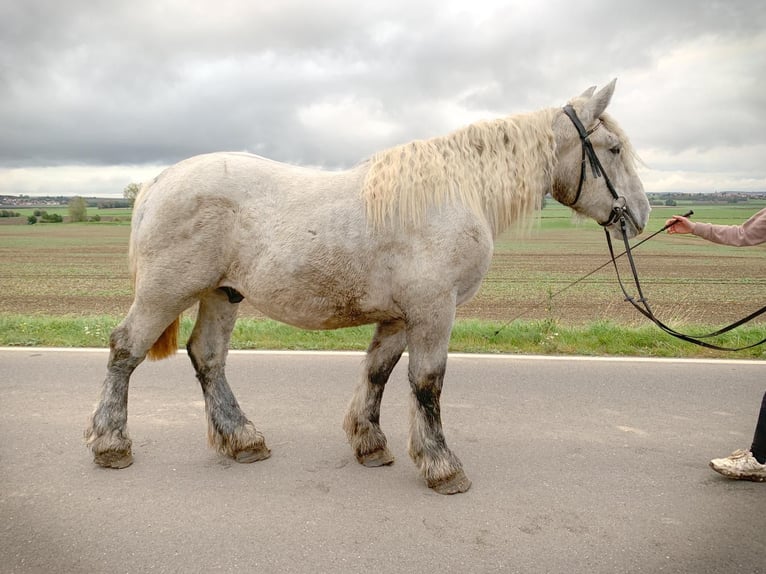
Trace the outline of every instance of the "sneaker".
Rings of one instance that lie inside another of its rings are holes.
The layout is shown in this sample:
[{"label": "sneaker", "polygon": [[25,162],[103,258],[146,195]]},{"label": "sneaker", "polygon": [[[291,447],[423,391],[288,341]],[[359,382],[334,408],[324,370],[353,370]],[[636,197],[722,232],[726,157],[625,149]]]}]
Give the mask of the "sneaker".
[{"label": "sneaker", "polygon": [[726,458],[716,459],[711,460],[709,464],[712,469],[721,474],[729,478],[740,480],[748,480],[756,482],[766,482],[766,464],[759,463],[754,457],[750,451],[738,449]]}]

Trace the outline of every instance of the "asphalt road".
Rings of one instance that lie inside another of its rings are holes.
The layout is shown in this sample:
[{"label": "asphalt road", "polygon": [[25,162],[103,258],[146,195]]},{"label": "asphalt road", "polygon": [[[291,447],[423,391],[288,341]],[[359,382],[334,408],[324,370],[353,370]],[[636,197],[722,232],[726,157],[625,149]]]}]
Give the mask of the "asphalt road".
[{"label": "asphalt road", "polygon": [[707,460],[750,445],[757,409],[766,384],[765,363],[451,356],[441,405],[447,438],[474,483],[469,493],[448,497],[429,492],[406,453],[408,405],[405,359],[396,369],[385,395],[381,420],[397,460],[392,467],[369,469],[356,464],[340,425],[360,368],[360,354],[235,353],[229,356],[229,378],[241,405],[267,438],[272,458],[246,466],[222,458],[207,447],[203,398],[186,356],[142,365],[132,377],[128,423],[134,443],[135,464],[121,471],[96,468],[80,437],[103,380],[107,356],[104,351],[0,350],[0,572],[24,573],[265,572],[477,573],[482,572],[561,573],[766,573],[766,484],[726,480],[708,469]]}]

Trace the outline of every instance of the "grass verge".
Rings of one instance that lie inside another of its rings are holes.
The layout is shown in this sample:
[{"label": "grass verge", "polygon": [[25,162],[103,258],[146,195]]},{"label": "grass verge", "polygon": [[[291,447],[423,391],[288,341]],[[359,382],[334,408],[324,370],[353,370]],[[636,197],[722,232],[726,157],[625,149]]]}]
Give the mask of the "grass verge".
[{"label": "grass verge", "polygon": [[[672,338],[649,324],[635,327],[604,321],[575,326],[562,324],[550,319],[539,321],[516,321],[504,326],[499,322],[472,320],[458,321],[453,330],[450,346],[451,352],[609,356],[700,357],[766,359],[766,349],[762,346],[739,352],[713,351]],[[111,316],[27,316],[4,314],[0,316],[0,346],[104,347],[108,346],[109,334],[121,319]],[[233,332],[230,349],[346,350],[365,350],[372,336],[373,326],[367,326],[329,331],[305,331],[275,321],[240,318]],[[743,327],[712,342],[724,346],[738,347],[757,342],[765,336],[766,328],[761,324]],[[183,317],[180,338],[184,346],[193,326],[192,317]],[[676,326],[693,334],[713,330],[702,326]]]}]

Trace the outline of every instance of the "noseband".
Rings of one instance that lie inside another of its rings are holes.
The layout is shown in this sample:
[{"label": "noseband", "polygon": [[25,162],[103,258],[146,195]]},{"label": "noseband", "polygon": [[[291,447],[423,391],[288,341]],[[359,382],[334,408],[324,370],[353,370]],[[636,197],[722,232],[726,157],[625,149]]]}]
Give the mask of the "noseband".
[{"label": "noseband", "polygon": [[600,226],[607,227],[618,222],[624,227],[626,218],[630,220],[637,231],[639,230],[637,222],[631,213],[623,196],[619,196],[615,188],[604,169],[596,153],[590,140],[590,135],[601,126],[601,121],[589,131],[585,128],[571,105],[565,105],[563,111],[572,122],[578,132],[581,141],[582,153],[580,178],[574,201],[565,205],[572,207],[579,201],[586,176],[586,155],[594,178],[603,177],[606,186],[614,200],[609,218],[604,222],[599,222]]}]

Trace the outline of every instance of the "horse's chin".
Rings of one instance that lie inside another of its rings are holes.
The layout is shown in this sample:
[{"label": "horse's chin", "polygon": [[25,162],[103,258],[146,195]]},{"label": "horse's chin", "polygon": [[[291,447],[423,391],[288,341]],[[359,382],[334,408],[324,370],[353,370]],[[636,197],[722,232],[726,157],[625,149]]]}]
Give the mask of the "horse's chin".
[{"label": "horse's chin", "polygon": [[[617,240],[622,240],[623,238],[622,226],[617,222],[606,227],[611,237]],[[627,220],[625,227],[625,232],[628,239],[634,238],[644,230],[638,228],[631,222]]]}]

